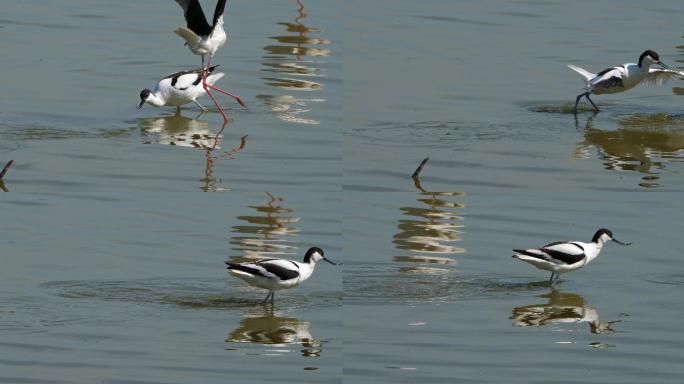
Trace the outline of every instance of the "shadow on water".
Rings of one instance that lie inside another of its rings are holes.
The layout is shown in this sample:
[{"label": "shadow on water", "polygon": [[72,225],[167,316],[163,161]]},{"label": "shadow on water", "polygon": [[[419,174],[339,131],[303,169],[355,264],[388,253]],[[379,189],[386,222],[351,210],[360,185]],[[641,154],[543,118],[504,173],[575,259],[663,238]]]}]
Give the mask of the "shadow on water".
[{"label": "shadow on water", "polygon": [[180,109],[173,115],[137,119],[144,144],[157,144],[200,149],[205,151],[205,165],[204,174],[200,181],[202,182],[200,189],[205,192],[212,192],[230,190],[221,184],[221,180],[214,176],[215,160],[233,159],[236,153],[244,149],[247,143],[247,135],[242,136],[232,149],[221,151],[221,144],[224,139],[223,134],[229,123],[225,123],[215,132],[211,130],[208,123],[199,119],[203,113],[199,113],[195,118],[189,118],[181,115]]},{"label": "shadow on water", "polygon": [[233,251],[240,256],[231,256],[230,262],[240,262],[264,258],[271,258],[294,257],[298,254],[298,248],[294,243],[298,234],[301,230],[297,225],[301,218],[295,215],[295,209],[285,206],[283,198],[268,194],[269,201],[263,204],[249,206],[256,214],[236,217],[245,224],[233,226],[230,230],[233,234],[230,241]]},{"label": "shadow on water", "polygon": [[321,29],[304,25],[304,21],[309,16],[302,0],[296,0],[297,13],[293,21],[277,23],[286,28],[287,34],[269,37],[275,44],[264,46],[263,67],[262,71],[269,74],[262,78],[268,85],[277,88],[294,93],[276,94],[264,94],[256,96],[283,121],[304,124],[319,124],[319,121],[304,117],[309,103],[324,102],[322,98],[301,98],[294,95],[295,92],[321,90],[323,85],[313,79],[324,77],[320,59],[331,55],[330,49],[323,48],[331,42],[323,37],[312,37],[311,34],[319,34]]},{"label": "shadow on water", "polygon": [[617,121],[617,130],[602,130],[594,127],[593,120],[595,115],[588,118],[583,130],[584,140],[579,142],[574,157],[581,158],[590,158],[589,151],[592,147],[597,149],[598,157],[602,160],[605,169],[615,171],[630,171],[644,174],[642,181],[639,185],[644,188],[651,188],[661,186],[659,180],[663,171],[669,162],[681,162],[684,158],[684,116],[662,113],[653,114],[638,114],[619,117]]},{"label": "shadow on water", "polygon": [[290,317],[283,317],[273,311],[273,307],[265,306],[261,310],[261,314],[252,314],[240,321],[238,327],[231,331],[225,341],[232,345],[226,350],[237,350],[249,355],[262,355],[277,356],[298,351],[304,357],[318,357],[322,355],[324,341],[314,338],[310,331],[310,322]]},{"label": "shadow on water", "polygon": [[[600,320],[598,311],[594,308],[587,305],[585,300],[582,296],[573,293],[561,292],[552,287],[549,292],[538,297],[546,299],[542,303],[526,305],[513,308],[511,318],[514,325],[522,327],[538,327],[549,326],[560,327],[570,324],[575,324],[586,323],[590,332],[594,334],[614,333],[613,325],[620,320],[606,322]],[[592,346],[596,347],[600,346],[592,343]]]}]

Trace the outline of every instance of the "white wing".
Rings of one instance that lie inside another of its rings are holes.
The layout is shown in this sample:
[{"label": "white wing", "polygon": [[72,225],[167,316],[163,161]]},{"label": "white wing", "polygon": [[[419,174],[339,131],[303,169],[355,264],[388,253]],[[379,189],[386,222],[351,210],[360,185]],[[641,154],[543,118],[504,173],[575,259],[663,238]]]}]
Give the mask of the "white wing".
[{"label": "white wing", "polygon": [[662,85],[672,78],[676,78],[684,80],[684,72],[672,70],[664,69],[655,69],[651,68],[648,75],[640,82],[641,85],[646,86],[660,86]]},{"label": "white wing", "polygon": [[615,67],[608,69],[604,70],[598,73],[589,83],[592,86],[605,86],[607,87],[614,86],[616,82],[620,82],[624,75],[626,71],[624,67]]},{"label": "white wing", "polygon": [[584,254],[584,250],[582,246],[575,243],[565,242],[560,243],[553,243],[542,247],[542,251],[549,251],[562,253],[568,255],[574,255],[572,256]]}]

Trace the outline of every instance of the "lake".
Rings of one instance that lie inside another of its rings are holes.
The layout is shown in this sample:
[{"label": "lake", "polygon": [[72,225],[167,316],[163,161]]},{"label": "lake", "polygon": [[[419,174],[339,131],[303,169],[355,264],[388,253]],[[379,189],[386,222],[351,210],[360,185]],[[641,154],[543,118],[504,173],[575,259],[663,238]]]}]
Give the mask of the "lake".
[{"label": "lake", "polygon": [[[215,108],[203,114],[191,103],[180,110],[138,106],[139,92],[169,73],[201,66],[172,30],[184,24],[179,5],[167,0],[113,4],[103,1],[11,2],[4,4],[1,22],[5,96],[0,104],[0,166],[14,159],[3,181],[0,272],[0,383],[340,383],[532,383],[677,383],[681,381],[680,296],[684,273],[676,268],[684,186],[684,83],[674,80],[662,87],[639,87],[625,94],[593,96],[602,111],[596,114],[584,100],[577,115],[571,113],[575,98],[582,90],[581,78],[566,66],[573,63],[593,71],[636,60],[645,49],[655,50],[672,68],[684,68],[684,36],[677,29],[684,7],[677,2],[603,4],[550,1],[427,2],[229,1],[225,17],[228,42],[213,61],[226,76],[217,84],[243,97],[248,108],[218,96],[233,120],[225,126]],[[277,293],[274,306],[258,304],[266,293],[226,274],[224,262],[276,256],[298,260],[315,244],[342,267],[322,263],[302,287]],[[564,275],[553,288],[546,283],[550,274],[511,258],[513,248],[538,246],[556,240],[588,241],[603,226],[630,247],[610,243],[589,267]],[[425,157],[429,159],[416,180],[410,176]],[[204,0],[209,15],[215,2]]]}]

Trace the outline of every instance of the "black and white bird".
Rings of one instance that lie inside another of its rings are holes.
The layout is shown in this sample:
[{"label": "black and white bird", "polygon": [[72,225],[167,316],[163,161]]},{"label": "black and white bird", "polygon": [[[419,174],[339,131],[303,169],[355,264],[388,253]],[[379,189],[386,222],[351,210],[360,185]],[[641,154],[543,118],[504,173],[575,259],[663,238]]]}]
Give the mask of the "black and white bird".
[{"label": "black and white bird", "polygon": [[217,66],[213,66],[206,70],[202,68],[192,70],[176,72],[161,79],[156,85],[154,90],[144,89],[140,92],[140,102],[138,109],[142,108],[145,103],[158,107],[165,106],[175,106],[179,108],[182,105],[192,102],[199,106],[203,111],[207,110],[196,99],[204,94],[206,91],[202,84],[205,72],[209,74],[206,78],[207,83],[213,84],[224,76],[222,72],[213,73]]},{"label": "black and white bird", "polygon": [[[584,79],[586,86],[586,91],[577,96],[574,110],[577,114],[577,106],[580,100],[584,95],[594,108],[598,111],[599,109],[589,97],[590,94],[612,94],[626,91],[633,88],[639,84],[647,86],[662,85],[668,80],[673,77],[684,78],[684,72],[673,70],[662,62],[659,55],[655,52],[651,50],[646,50],[641,54],[637,63],[629,63],[605,69],[597,74],[592,73],[582,68],[572,65],[567,66],[576,72]],[[653,64],[658,64],[663,68],[649,68]]]},{"label": "black and white bird", "polygon": [[[224,25],[223,16],[226,3],[226,0],[218,0],[214,13],[212,25],[207,22],[201,6],[198,0],[175,0],[182,7],[187,24],[187,27],[180,27],[173,31],[185,40],[186,44],[193,53],[202,57],[202,67],[207,68],[211,65],[211,61],[216,51],[224,45],[226,41],[226,34],[224,30]],[[219,88],[208,82],[204,81],[203,85],[209,96],[216,106],[226,122],[228,118],[214,97],[209,90],[210,88],[231,97],[237,101],[241,106],[246,107],[244,101],[238,96]],[[209,56],[206,67],[205,66],[205,57]]]},{"label": "black and white bird", "polygon": [[513,249],[516,253],[513,257],[531,264],[539,269],[553,272],[548,282],[551,284],[560,277],[560,274],[573,271],[583,267],[596,258],[599,254],[604,244],[609,241],[613,241],[624,246],[630,245],[632,243],[624,243],[614,238],[612,233],[609,229],[602,228],[595,233],[590,243],[574,241],[564,241],[551,243],[538,248],[522,249]]},{"label": "black and white bird", "polygon": [[272,304],[274,300],[274,291],[293,288],[309,278],[313,273],[315,268],[316,262],[323,260],[334,265],[340,265],[324,257],[324,251],[317,247],[312,247],[306,252],[303,262],[299,262],[285,259],[263,259],[255,262],[235,263],[226,262],[230,273],[246,282],[250,285],[260,288],[266,289],[270,292],[261,303],[265,304],[270,296]]},{"label": "black and white bird", "polygon": [[204,68],[205,59],[208,55],[208,61],[207,66],[211,66],[211,60],[218,49],[222,47],[225,43],[227,38],[224,28],[224,23],[223,16],[226,4],[226,0],[218,0],[214,11],[213,20],[211,25],[207,22],[204,12],[198,0],[175,0],[182,7],[187,24],[187,27],[180,27],[173,31],[187,42],[186,44],[193,53],[202,57],[202,67]]}]

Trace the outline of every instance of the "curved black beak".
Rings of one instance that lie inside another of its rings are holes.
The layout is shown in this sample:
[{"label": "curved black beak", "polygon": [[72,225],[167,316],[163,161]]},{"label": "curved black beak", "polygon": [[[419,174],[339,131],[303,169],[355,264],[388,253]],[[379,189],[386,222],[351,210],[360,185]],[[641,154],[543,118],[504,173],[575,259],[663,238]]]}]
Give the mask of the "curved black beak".
[{"label": "curved black beak", "polygon": [[658,64],[663,68],[668,70],[672,70],[672,69],[661,61],[660,61],[656,64]]},{"label": "curved black beak", "polygon": [[340,266],[338,265],[342,265],[337,263],[336,263],[325,257],[323,257],[323,260],[333,265]]},{"label": "curved black beak", "polygon": [[141,99],[141,101],[137,108],[137,109],[141,109],[145,102],[146,101]]},{"label": "curved black beak", "polygon": [[611,240],[619,244],[624,246],[628,246],[632,244],[631,242],[627,243],[622,242],[616,239],[613,239]]}]

